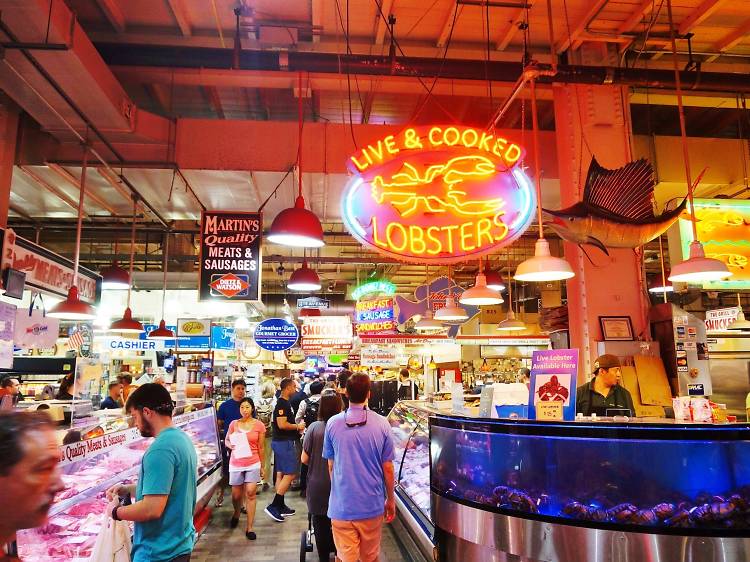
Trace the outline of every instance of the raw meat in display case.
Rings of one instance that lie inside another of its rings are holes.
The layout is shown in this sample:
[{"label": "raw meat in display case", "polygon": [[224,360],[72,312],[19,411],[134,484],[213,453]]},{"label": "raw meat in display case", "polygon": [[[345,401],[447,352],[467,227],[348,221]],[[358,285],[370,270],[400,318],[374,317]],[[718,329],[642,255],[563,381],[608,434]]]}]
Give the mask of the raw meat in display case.
[{"label": "raw meat in display case", "polygon": [[[22,560],[45,562],[60,561],[84,562],[88,559],[101,527],[102,516],[108,503],[105,497],[107,488],[119,482],[132,483],[137,478],[142,457],[152,440],[141,436],[137,429],[129,428],[83,441],[62,446],[60,450],[60,466],[65,489],[58,494],[51,509],[48,523],[42,527],[19,532],[17,538],[18,551]],[[220,476],[220,454],[214,409],[208,405],[206,408],[174,416],[174,423],[189,435],[196,449],[198,460],[198,501],[210,492]]]},{"label": "raw meat in display case", "polygon": [[414,401],[401,401],[396,404],[388,416],[392,431],[395,455],[394,466],[397,488],[397,492],[409,499],[422,513],[423,517],[429,521],[431,517],[430,498],[429,461],[429,443],[428,420],[430,413],[425,404]]}]

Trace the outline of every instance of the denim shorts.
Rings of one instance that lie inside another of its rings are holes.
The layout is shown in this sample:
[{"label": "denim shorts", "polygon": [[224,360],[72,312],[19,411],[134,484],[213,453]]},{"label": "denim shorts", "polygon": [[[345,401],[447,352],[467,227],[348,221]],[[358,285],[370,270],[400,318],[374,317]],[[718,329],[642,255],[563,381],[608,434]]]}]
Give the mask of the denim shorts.
[{"label": "denim shorts", "polygon": [[294,440],[274,440],[272,442],[272,449],[274,453],[274,470],[283,474],[295,474],[298,472],[299,458],[298,458]]}]

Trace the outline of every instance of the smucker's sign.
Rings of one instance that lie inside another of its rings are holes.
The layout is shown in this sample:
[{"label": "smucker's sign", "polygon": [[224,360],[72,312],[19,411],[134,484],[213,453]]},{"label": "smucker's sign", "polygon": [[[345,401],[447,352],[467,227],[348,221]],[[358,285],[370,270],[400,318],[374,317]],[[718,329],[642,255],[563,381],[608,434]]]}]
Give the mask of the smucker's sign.
[{"label": "smucker's sign", "polygon": [[346,187],[342,200],[342,217],[347,228],[355,238],[370,248],[405,262],[443,264],[460,262],[487,254],[516,240],[530,226],[536,202],[532,183],[519,165],[524,150],[512,141],[486,131],[459,126],[412,127],[369,144],[350,157],[349,168],[353,175]]},{"label": "smucker's sign", "polygon": [[261,246],[262,238],[262,214],[255,212],[239,212],[203,211],[201,223],[201,242],[199,300],[255,301],[260,299]]}]

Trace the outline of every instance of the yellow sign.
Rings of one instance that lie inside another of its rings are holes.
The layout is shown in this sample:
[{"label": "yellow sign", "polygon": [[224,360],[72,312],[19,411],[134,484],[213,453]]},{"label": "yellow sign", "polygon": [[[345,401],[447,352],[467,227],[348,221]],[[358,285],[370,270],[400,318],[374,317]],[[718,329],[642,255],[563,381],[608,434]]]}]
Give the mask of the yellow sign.
[{"label": "yellow sign", "polygon": [[[728,279],[703,283],[703,289],[745,289],[750,287],[750,233],[750,200],[707,199],[695,199],[696,226],[698,238],[703,244],[706,256],[724,262],[732,274]],[[679,220],[683,254],[686,260],[689,253],[689,245],[692,240],[692,226],[689,220]]]},{"label": "yellow sign", "polygon": [[506,318],[506,311],[499,305],[489,305],[480,307],[480,324],[495,324],[500,322]]},{"label": "yellow sign", "polygon": [[536,420],[563,420],[563,401],[540,401],[536,403]]},{"label": "yellow sign", "polygon": [[177,336],[210,336],[210,321],[207,321],[195,319],[178,319],[178,331]]}]

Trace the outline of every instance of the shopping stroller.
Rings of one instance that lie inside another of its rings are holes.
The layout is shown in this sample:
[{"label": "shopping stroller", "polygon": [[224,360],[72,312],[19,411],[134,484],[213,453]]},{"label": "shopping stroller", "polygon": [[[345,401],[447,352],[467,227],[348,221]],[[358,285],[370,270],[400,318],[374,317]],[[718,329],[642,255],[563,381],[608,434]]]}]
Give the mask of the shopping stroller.
[{"label": "shopping stroller", "polygon": [[300,556],[300,562],[305,562],[306,558],[306,554],[313,551],[313,541],[314,533],[312,525],[312,514],[308,513],[308,529],[301,533]]}]

